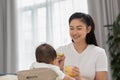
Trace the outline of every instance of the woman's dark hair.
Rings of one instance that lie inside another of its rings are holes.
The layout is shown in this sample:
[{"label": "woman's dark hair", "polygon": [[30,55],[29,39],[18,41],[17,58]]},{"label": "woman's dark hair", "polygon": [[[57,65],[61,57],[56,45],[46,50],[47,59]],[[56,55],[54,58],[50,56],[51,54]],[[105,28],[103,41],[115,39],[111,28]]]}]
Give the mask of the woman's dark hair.
[{"label": "woman's dark hair", "polygon": [[[97,44],[94,32],[95,28],[95,25],[93,20],[91,16],[87,14],[78,12],[77,12],[73,14],[72,14],[69,19],[69,25],[70,23],[73,19],[80,19],[80,21],[84,22],[87,26],[91,26],[91,31],[87,34],[86,39],[87,44],[93,44],[97,46]],[[72,39],[72,41],[73,41],[73,40]]]},{"label": "woman's dark hair", "polygon": [[35,51],[36,57],[36,61],[38,62],[42,62],[50,64],[53,60],[54,62],[54,60],[57,56],[56,52],[54,48],[48,44],[44,43],[45,44],[42,44],[36,48],[36,53]]}]

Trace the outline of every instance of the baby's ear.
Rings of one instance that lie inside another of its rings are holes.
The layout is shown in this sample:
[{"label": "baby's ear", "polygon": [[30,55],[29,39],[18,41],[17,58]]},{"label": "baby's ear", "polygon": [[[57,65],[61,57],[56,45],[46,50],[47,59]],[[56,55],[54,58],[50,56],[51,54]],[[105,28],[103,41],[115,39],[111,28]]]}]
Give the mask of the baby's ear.
[{"label": "baby's ear", "polygon": [[53,60],[55,61],[52,62],[53,65],[55,65],[59,66],[59,60],[57,58]]},{"label": "baby's ear", "polygon": [[54,65],[55,63],[55,58],[54,60],[49,63],[52,64]]},{"label": "baby's ear", "polygon": [[54,63],[56,62],[52,61],[49,63],[54,65]]}]

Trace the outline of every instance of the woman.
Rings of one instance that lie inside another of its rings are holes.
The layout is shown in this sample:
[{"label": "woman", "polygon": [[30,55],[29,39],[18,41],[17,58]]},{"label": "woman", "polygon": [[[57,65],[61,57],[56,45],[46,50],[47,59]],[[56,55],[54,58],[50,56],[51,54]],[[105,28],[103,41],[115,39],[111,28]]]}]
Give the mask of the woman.
[{"label": "woman", "polygon": [[59,57],[61,60],[60,65],[61,63],[61,70],[63,67],[63,61],[65,66],[71,65],[76,67],[72,68],[72,73],[76,74],[76,75],[80,74],[78,75],[80,76],[76,77],[76,80],[80,80],[81,77],[83,77],[89,80],[106,80],[107,70],[108,69],[107,66],[108,62],[107,61],[107,57],[104,49],[98,47],[95,36],[94,32],[95,28],[95,25],[93,20],[90,15],[83,13],[74,13],[69,19],[69,30],[72,41],[73,42],[69,44],[64,46],[59,47],[57,50],[58,53],[63,53],[65,56],[65,60],[64,57]]}]

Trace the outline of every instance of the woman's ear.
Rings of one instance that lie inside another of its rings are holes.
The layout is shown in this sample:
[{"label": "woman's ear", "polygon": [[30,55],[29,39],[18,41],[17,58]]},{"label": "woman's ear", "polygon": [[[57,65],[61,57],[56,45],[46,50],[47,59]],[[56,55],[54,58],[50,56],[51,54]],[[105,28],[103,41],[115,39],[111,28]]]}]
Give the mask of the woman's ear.
[{"label": "woman's ear", "polygon": [[87,28],[87,32],[88,34],[91,30],[91,26],[88,26]]}]

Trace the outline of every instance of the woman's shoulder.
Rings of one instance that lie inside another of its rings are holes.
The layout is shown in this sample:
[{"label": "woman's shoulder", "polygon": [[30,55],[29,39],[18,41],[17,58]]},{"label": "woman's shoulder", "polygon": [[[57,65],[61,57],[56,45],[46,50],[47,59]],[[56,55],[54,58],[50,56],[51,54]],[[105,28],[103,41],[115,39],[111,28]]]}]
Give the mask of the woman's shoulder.
[{"label": "woman's shoulder", "polygon": [[96,50],[104,51],[105,49],[101,47],[93,45],[89,45],[90,48]]},{"label": "woman's shoulder", "polygon": [[93,45],[89,45],[89,48],[92,52],[101,53],[99,54],[103,53],[104,54],[105,53],[105,49],[101,47]]},{"label": "woman's shoulder", "polygon": [[89,45],[89,50],[86,52],[92,53],[90,55],[95,57],[95,56],[97,57],[93,59],[97,59],[99,57],[102,59],[107,57],[107,55],[104,48],[102,48],[98,46],[93,45]]}]

